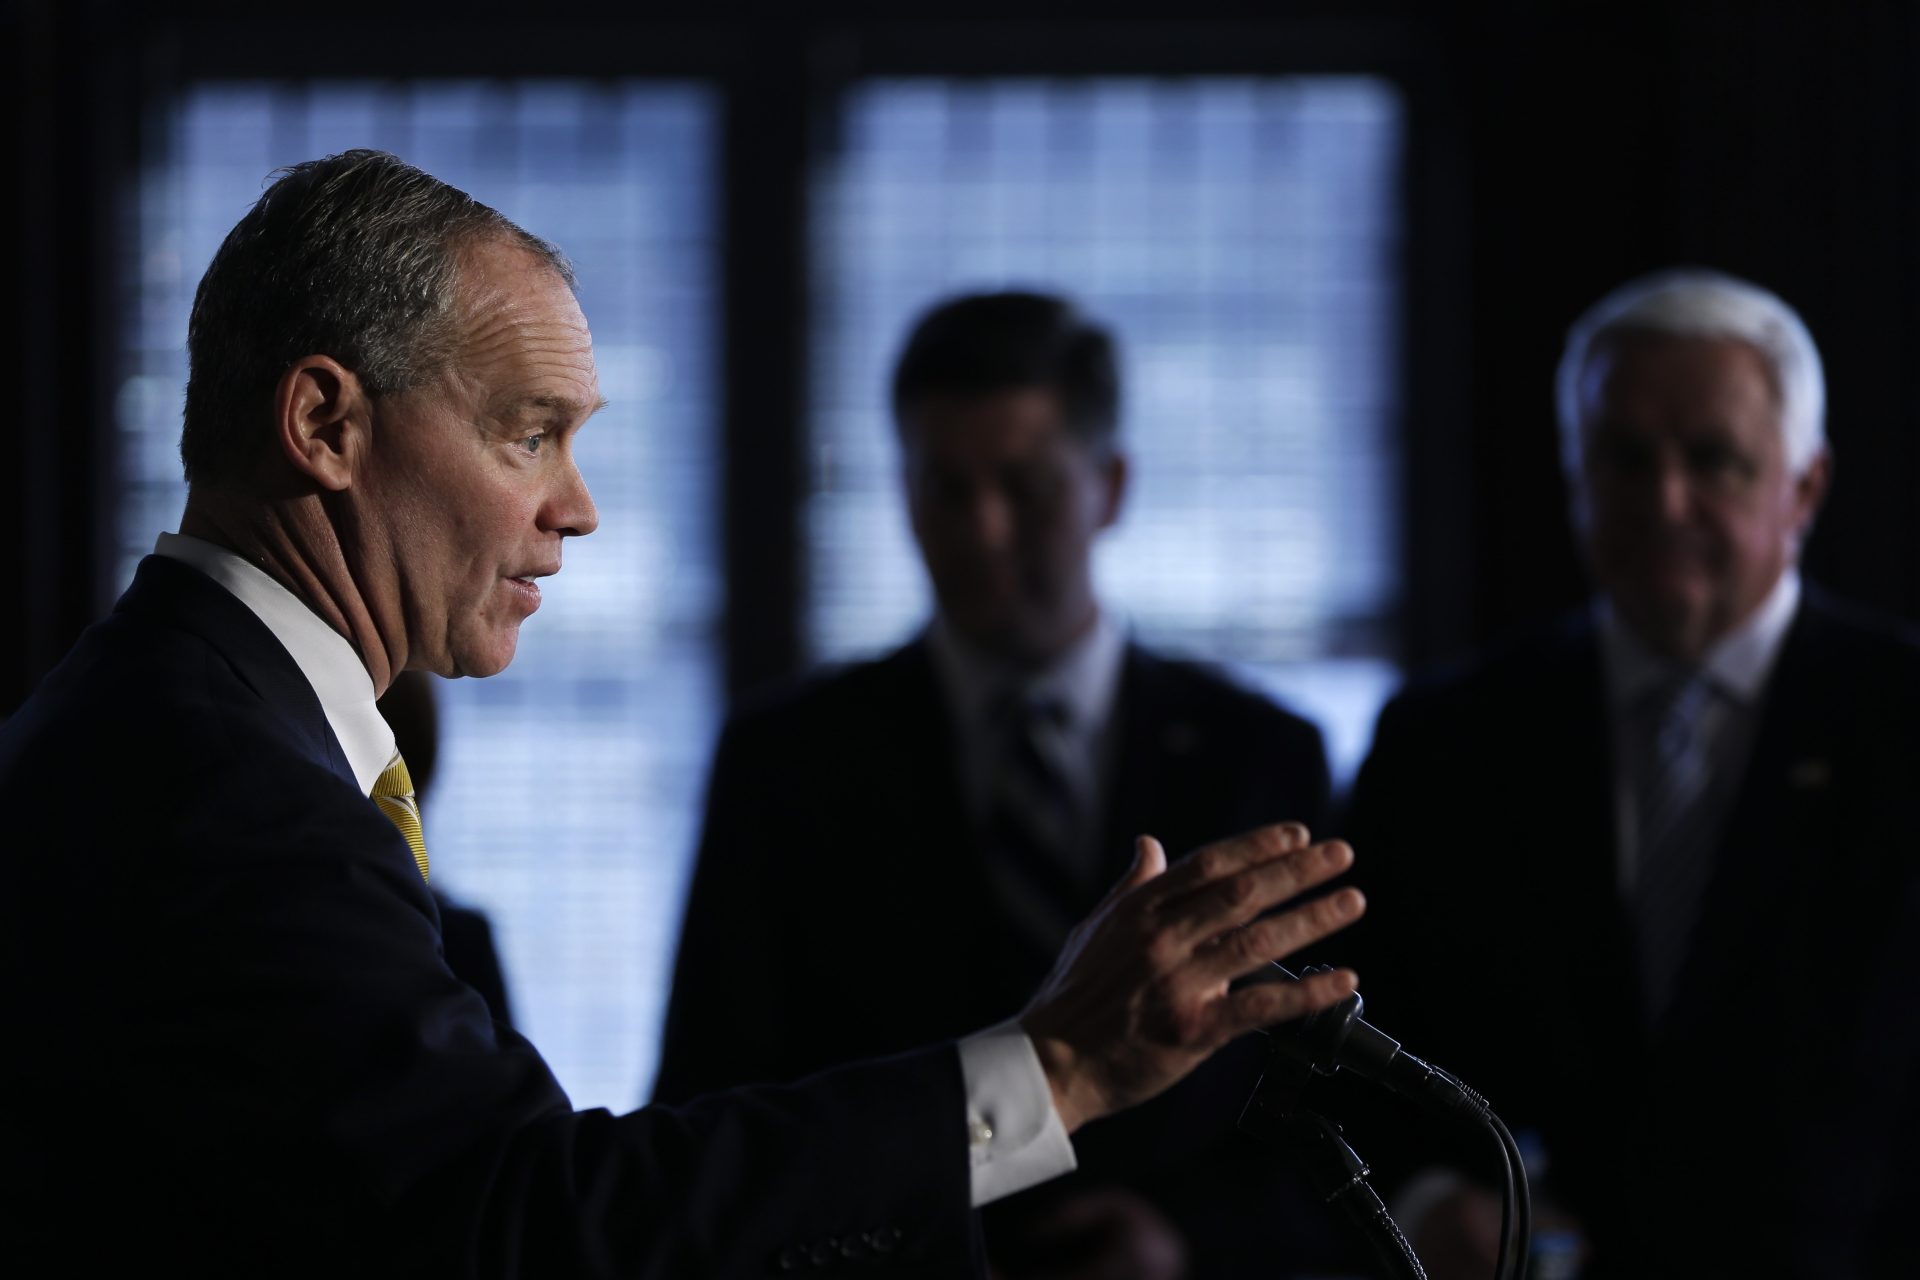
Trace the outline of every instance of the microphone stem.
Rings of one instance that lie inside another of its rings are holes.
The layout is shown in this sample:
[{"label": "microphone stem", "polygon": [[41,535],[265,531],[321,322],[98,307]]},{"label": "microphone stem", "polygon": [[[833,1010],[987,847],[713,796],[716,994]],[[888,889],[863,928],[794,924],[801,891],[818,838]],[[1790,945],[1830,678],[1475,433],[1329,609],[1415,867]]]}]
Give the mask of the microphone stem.
[{"label": "microphone stem", "polygon": [[1355,1193],[1340,1198],[1346,1215],[1364,1235],[1383,1275],[1393,1280],[1427,1280],[1427,1275],[1414,1250],[1378,1195],[1368,1183],[1358,1183]]},{"label": "microphone stem", "polygon": [[1286,1118],[1286,1124],[1296,1138],[1308,1164],[1309,1177],[1330,1206],[1335,1206],[1362,1235],[1386,1280],[1427,1280],[1427,1274],[1410,1244],[1367,1179],[1370,1169],[1343,1139],[1337,1126],[1311,1110],[1298,1108]]}]

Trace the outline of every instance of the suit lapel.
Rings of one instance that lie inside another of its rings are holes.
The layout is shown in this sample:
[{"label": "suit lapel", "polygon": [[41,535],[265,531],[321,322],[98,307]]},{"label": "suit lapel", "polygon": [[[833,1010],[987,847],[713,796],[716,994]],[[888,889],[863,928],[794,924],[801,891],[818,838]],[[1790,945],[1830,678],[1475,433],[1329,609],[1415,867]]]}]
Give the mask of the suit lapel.
[{"label": "suit lapel", "polygon": [[1496,785],[1514,789],[1493,808],[1531,814],[1532,821],[1505,836],[1523,848],[1515,863],[1525,894],[1538,904],[1551,903],[1589,920],[1608,913],[1595,907],[1617,900],[1617,812],[1611,732],[1597,643],[1585,618],[1538,676],[1520,687],[1511,734],[1517,741],[1478,741],[1478,749]]},{"label": "suit lapel", "polygon": [[1052,958],[1012,944],[962,789],[954,716],[923,638],[887,658],[876,686],[874,755],[875,811],[885,815],[874,830],[872,882],[891,886],[875,906],[899,921],[920,956],[914,967],[914,998],[957,1020],[937,1027],[941,1036],[999,1019],[1026,1000]]},{"label": "suit lapel", "polygon": [[1182,833],[1156,829],[1166,810],[1162,797],[1186,794],[1187,775],[1200,749],[1200,727],[1179,707],[1170,705],[1151,658],[1136,645],[1128,643],[1112,712],[1104,789],[1107,801],[1097,864],[1102,886],[1115,882],[1131,862],[1134,838],[1147,833],[1167,841],[1170,858],[1188,851],[1175,845]]},{"label": "suit lapel", "polygon": [[[875,812],[884,815],[879,826],[885,861],[910,856],[915,866],[897,869],[906,873],[901,882],[938,895],[943,901],[923,905],[950,914],[956,902],[966,904],[976,920],[990,893],[962,790],[953,715],[923,638],[912,642],[886,659],[875,688],[875,723],[880,727],[872,742]],[[902,837],[911,839],[912,850],[900,848]]]},{"label": "suit lapel", "polygon": [[1713,875],[1704,894],[1688,958],[1673,1005],[1672,1022],[1688,1023],[1705,1010],[1728,1006],[1727,992],[1753,969],[1756,946],[1774,950],[1794,943],[1778,933],[1781,922],[1795,913],[1780,912],[1778,904],[1819,867],[1833,832],[1832,800],[1848,762],[1842,759],[1833,715],[1846,701],[1833,686],[1832,666],[1825,656],[1825,619],[1804,603],[1786,638],[1767,687],[1751,753],[1718,848]]},{"label": "suit lapel", "polygon": [[264,708],[287,727],[289,737],[307,756],[359,789],[353,771],[328,722],[317,695],[296,662],[264,622],[232,594],[194,568],[165,556],[151,555],[142,560],[131,586],[115,606],[115,612],[146,619],[196,634],[222,655],[244,682],[260,696]]},{"label": "suit lapel", "polygon": [[1529,1015],[1558,1030],[1560,1060],[1630,1056],[1641,1041],[1637,977],[1631,934],[1618,892],[1618,820],[1613,746],[1598,644],[1585,616],[1537,688],[1527,693],[1522,718],[1537,724],[1537,741],[1504,744],[1490,756],[1497,777],[1514,750],[1525,754],[1532,763],[1507,777],[1524,791],[1515,810],[1533,815],[1510,836],[1528,846],[1506,918],[1520,930],[1519,964],[1538,964],[1550,957],[1559,964],[1541,973],[1544,984]]},{"label": "suit lapel", "polygon": [[895,829],[916,831],[926,841],[925,854],[969,863],[972,859],[958,857],[970,848],[972,835],[961,790],[953,716],[923,640],[915,640],[885,660],[876,689],[876,710],[881,729],[873,742],[876,777],[885,780],[876,801],[899,824]]}]

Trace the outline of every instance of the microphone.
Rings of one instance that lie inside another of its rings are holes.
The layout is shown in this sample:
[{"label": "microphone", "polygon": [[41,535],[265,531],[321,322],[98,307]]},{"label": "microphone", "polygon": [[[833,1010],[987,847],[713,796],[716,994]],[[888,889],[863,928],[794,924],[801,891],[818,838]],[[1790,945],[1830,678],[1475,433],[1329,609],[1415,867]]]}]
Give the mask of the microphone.
[{"label": "microphone", "polygon": [[[1263,1075],[1241,1118],[1242,1127],[1263,1137],[1298,1129],[1301,1093],[1313,1075],[1331,1075],[1344,1067],[1436,1112],[1473,1122],[1497,1142],[1506,1177],[1497,1277],[1518,1277],[1531,1250],[1531,1204],[1523,1158],[1509,1131],[1484,1098],[1451,1075],[1405,1051],[1398,1042],[1359,1017],[1364,1002],[1358,991],[1343,1001],[1304,1018],[1267,1027],[1270,1070]],[[1298,981],[1294,973],[1275,962],[1233,982],[1235,989],[1254,983]],[[1377,1246],[1391,1244],[1398,1231],[1383,1213],[1384,1228],[1369,1233]],[[1379,1254],[1396,1276],[1397,1253]],[[1306,974],[1330,972],[1330,966],[1313,966]],[[1409,1250],[1414,1276],[1423,1275]]]},{"label": "microphone", "polygon": [[[1446,1072],[1405,1051],[1400,1043],[1361,1018],[1364,1000],[1357,991],[1346,1000],[1301,1019],[1273,1025],[1264,1030],[1274,1053],[1315,1074],[1330,1076],[1343,1067],[1435,1111],[1485,1123],[1491,1111],[1488,1101]],[[1235,981],[1234,988],[1256,983],[1297,981],[1299,976],[1276,962]],[[1307,968],[1307,975],[1332,971],[1330,965]]]}]

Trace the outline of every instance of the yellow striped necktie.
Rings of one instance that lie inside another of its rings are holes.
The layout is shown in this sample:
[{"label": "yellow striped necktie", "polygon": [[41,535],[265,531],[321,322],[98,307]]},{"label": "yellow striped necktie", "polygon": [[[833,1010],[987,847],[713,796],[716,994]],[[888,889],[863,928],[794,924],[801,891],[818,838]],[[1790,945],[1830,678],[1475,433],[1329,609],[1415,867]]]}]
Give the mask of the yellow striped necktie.
[{"label": "yellow striped necktie", "polygon": [[412,781],[398,748],[373,786],[371,797],[380,810],[397,827],[408,843],[423,881],[428,880],[429,866],[419,808]]}]

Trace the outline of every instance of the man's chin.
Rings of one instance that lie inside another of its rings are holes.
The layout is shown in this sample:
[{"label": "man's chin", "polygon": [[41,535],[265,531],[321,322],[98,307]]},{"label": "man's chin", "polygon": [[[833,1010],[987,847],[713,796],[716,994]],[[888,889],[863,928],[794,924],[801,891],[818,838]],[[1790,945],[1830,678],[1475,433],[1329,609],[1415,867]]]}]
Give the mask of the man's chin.
[{"label": "man's chin", "polygon": [[479,646],[463,646],[454,651],[449,671],[439,673],[455,677],[484,678],[498,674],[509,666],[517,650],[518,629],[516,625],[502,638],[490,638],[490,643]]},{"label": "man's chin", "polygon": [[971,649],[1011,668],[1035,668],[1047,665],[1056,658],[1064,646],[1056,636],[1037,632],[1033,627],[1013,623],[1001,622],[994,625],[954,626],[961,638]]},{"label": "man's chin", "polygon": [[1615,605],[1619,614],[1640,641],[1659,655],[1681,661],[1692,661],[1701,657],[1713,639],[1710,603],[1693,593],[1651,593],[1629,602],[1616,598]]},{"label": "man's chin", "polygon": [[944,613],[945,622],[950,630],[967,648],[984,656],[1003,661],[1021,648],[1019,630],[1002,617],[977,613],[968,614],[946,609]]}]

